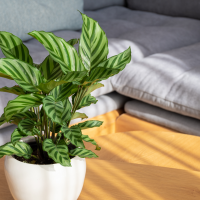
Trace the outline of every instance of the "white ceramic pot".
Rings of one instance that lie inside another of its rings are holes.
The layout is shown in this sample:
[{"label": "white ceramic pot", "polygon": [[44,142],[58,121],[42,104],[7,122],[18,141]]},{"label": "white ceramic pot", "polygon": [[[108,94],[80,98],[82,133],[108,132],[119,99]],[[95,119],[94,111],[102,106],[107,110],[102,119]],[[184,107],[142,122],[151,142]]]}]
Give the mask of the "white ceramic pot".
[{"label": "white ceramic pot", "polygon": [[86,162],[84,158],[75,157],[71,159],[71,163],[72,167],[64,167],[59,164],[44,165],[40,165],[30,164],[24,163],[17,160],[11,156],[6,156],[4,168],[7,181],[12,195],[15,200],[77,200],[81,192],[83,185],[85,177],[86,169]]}]

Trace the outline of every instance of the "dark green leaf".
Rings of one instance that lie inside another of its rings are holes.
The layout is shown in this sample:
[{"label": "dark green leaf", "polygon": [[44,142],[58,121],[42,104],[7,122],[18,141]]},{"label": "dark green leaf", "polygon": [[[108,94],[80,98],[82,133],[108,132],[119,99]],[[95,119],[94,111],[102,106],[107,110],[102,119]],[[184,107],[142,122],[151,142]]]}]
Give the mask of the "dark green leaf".
[{"label": "dark green leaf", "polygon": [[23,44],[22,40],[11,33],[3,31],[0,31],[0,47],[4,55],[8,58],[14,59],[18,59],[25,62],[31,64],[29,65],[33,65],[33,62],[31,56],[29,55],[29,51],[27,47]]},{"label": "dark green leaf", "polygon": [[88,135],[82,135],[82,139],[87,142],[89,142],[96,146],[96,149],[94,150],[101,150],[101,147],[99,147],[95,140],[90,138]]},{"label": "dark green leaf", "polygon": [[70,154],[73,156],[78,156],[82,158],[86,158],[86,157],[90,158],[94,157],[94,158],[98,157],[96,154],[89,150],[80,148],[76,148],[72,150],[71,149]]},{"label": "dark green leaf", "polygon": [[6,144],[0,147],[0,158],[4,156],[5,155],[16,155],[20,157],[24,157],[25,159],[29,159],[31,156],[32,152],[33,152],[31,147],[27,143],[21,142],[17,142],[16,141],[15,146],[10,142],[11,143],[6,143]]},{"label": "dark green leaf", "polygon": [[22,95],[25,94],[24,90],[18,86],[14,86],[10,88],[5,86],[6,87],[0,88],[0,92],[5,92],[14,94],[18,95]]},{"label": "dark green leaf", "polygon": [[19,86],[20,85],[24,90],[32,92],[36,92],[41,91],[36,87],[39,85],[43,82],[42,77],[40,71],[36,68],[22,61],[16,59],[2,58],[4,59],[0,59],[0,73],[11,76]]},{"label": "dark green leaf", "polygon": [[91,120],[89,120],[82,123],[79,123],[78,125],[82,130],[85,129],[96,127],[100,127],[103,123],[103,121]]},{"label": "dark green leaf", "polygon": [[43,143],[43,150],[47,152],[50,158],[51,158],[57,163],[59,163],[63,166],[71,166],[68,150],[68,148],[64,141],[65,140],[61,140],[58,144],[54,144],[52,140],[53,139],[45,139]]},{"label": "dark green leaf", "polygon": [[47,96],[43,99],[43,108],[45,111],[48,117],[51,118],[52,121],[58,123],[58,124],[62,124],[62,116],[64,108],[62,101],[55,101],[55,98],[51,95]]},{"label": "dark green leaf", "polygon": [[64,100],[63,103],[63,107],[64,107],[62,115],[62,120],[63,122],[67,122],[70,121],[71,117],[71,114],[72,106],[68,98]]},{"label": "dark green leaf", "polygon": [[22,138],[26,136],[28,136],[22,132],[18,129],[15,129],[11,136],[11,141],[14,146],[16,143],[17,142]]},{"label": "dark green leaf", "polygon": [[37,135],[41,136],[41,132],[35,127],[37,124],[37,122],[33,121],[30,119],[25,119],[19,122],[21,123],[18,124],[18,128],[19,128],[21,132],[27,136],[32,136]]},{"label": "dark green leaf", "polygon": [[31,107],[35,107],[40,105],[42,104],[42,100],[45,96],[44,95],[34,94],[28,94],[24,95],[21,95],[16,98],[16,99],[9,101],[7,105],[4,109],[5,117],[8,122],[11,118],[13,116],[22,112],[24,112],[28,111]]},{"label": "dark green leaf", "polygon": [[77,110],[87,106],[90,106],[92,104],[96,104],[98,100],[96,100],[96,98],[92,96],[91,95],[90,93],[89,95],[85,96],[81,101],[77,109]]},{"label": "dark green leaf", "polygon": [[84,144],[82,140],[82,139],[81,135],[82,137],[81,129],[77,126],[73,126],[69,128],[65,125],[63,126],[62,126],[61,130],[64,135],[64,137],[70,140],[72,144],[76,146],[76,147],[80,147],[85,148]]}]

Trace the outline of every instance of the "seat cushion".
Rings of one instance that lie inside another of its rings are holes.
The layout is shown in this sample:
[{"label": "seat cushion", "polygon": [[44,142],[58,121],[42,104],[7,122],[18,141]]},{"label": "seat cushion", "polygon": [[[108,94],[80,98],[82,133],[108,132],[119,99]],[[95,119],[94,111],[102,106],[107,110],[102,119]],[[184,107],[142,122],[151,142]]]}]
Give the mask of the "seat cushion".
[{"label": "seat cushion", "polygon": [[83,0],[55,0],[57,1],[51,0],[32,0],[34,1],[20,0],[17,1],[13,0],[1,0],[0,13],[1,22],[0,26],[0,30],[10,32],[22,39],[24,41],[28,39],[33,38],[26,33],[28,33],[34,30],[54,31],[59,30],[65,29],[72,30],[76,30],[81,29],[82,23],[82,19],[80,14],[77,10],[83,13]]},{"label": "seat cushion", "polygon": [[198,0],[166,0],[150,0],[152,1],[146,0],[127,0],[128,7],[132,9],[144,11],[153,12],[165,15],[181,17],[186,17],[200,19],[200,1]]},{"label": "seat cushion", "polygon": [[[139,50],[143,57],[146,57],[152,54],[166,51],[190,45],[200,41],[200,21],[198,20],[186,18],[171,17],[148,12],[139,11],[133,10],[120,6],[114,6],[95,11],[86,11],[85,13],[90,17],[98,21],[100,25],[105,32],[108,38],[115,38],[127,40],[131,41]],[[134,51],[131,52],[134,54]]]},{"label": "seat cushion", "polygon": [[200,55],[199,57],[200,49],[200,43],[197,44],[167,52],[153,55],[145,58],[140,62],[130,65],[117,75],[113,77],[111,81],[113,86],[116,91],[127,96],[134,98],[165,109],[171,111],[184,115],[200,119],[200,105],[199,101],[200,97],[200,86],[199,82],[200,72]]},{"label": "seat cushion", "polygon": [[133,101],[128,101],[125,105],[125,112],[131,115],[149,122],[168,128],[175,130],[175,131],[187,134],[195,135],[200,136],[200,131],[199,133],[200,127],[200,120],[178,114],[173,112],[168,111],[163,109],[143,102],[135,100],[131,100]]},{"label": "seat cushion", "polygon": [[111,6],[119,5],[120,6],[124,6],[125,4],[125,0],[101,0],[97,1],[93,0],[84,0],[84,10],[95,10]]}]

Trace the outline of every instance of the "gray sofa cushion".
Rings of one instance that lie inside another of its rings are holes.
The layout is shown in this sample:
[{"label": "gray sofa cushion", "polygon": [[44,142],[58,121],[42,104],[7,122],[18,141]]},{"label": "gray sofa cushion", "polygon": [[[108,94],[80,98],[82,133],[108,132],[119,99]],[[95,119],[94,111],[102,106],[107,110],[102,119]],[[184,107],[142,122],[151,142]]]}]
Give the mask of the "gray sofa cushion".
[{"label": "gray sofa cushion", "polygon": [[200,43],[186,47],[163,53],[153,55],[143,59],[142,61],[128,66],[121,72],[117,75],[113,77],[111,81],[115,90],[120,93],[125,95],[148,103],[165,109],[171,111],[184,115],[200,119],[200,105],[199,101],[200,97],[200,86],[199,82],[200,78]]},{"label": "gray sofa cushion", "polygon": [[[115,38],[127,40],[131,41],[136,50],[136,47],[140,53],[142,57],[146,57],[152,54],[162,52],[196,43],[196,42],[200,42],[200,21],[192,19],[186,18],[178,18],[161,15],[153,13],[131,10],[127,8],[118,6],[115,6],[95,11],[87,11],[85,12],[88,16],[93,18],[98,21],[101,26],[105,32],[108,38]],[[134,54],[134,51],[131,52]],[[123,43],[121,46],[123,47]]]},{"label": "gray sofa cushion", "polygon": [[135,100],[134,100],[127,102],[125,105],[125,112],[136,117],[155,124],[169,128],[182,133],[200,136],[200,121],[197,119],[192,118],[168,111],[163,109],[143,102]]},{"label": "gray sofa cushion", "polygon": [[114,5],[123,6],[125,5],[125,0],[84,0],[84,10],[95,10],[111,6],[116,6]]},{"label": "gray sofa cushion", "polygon": [[66,29],[72,30],[76,30],[81,29],[82,23],[82,19],[80,14],[77,10],[83,12],[83,0],[42,0],[44,1],[38,0],[33,0],[29,1],[25,0],[0,0],[0,20],[1,18],[0,30],[10,32],[22,39],[24,41],[31,38],[27,33],[31,31],[36,30],[52,31]]},{"label": "gray sofa cushion", "polygon": [[153,12],[160,14],[172,16],[182,17],[186,17],[200,19],[200,1],[198,0],[127,0],[128,6],[128,7],[132,9],[144,11]]}]

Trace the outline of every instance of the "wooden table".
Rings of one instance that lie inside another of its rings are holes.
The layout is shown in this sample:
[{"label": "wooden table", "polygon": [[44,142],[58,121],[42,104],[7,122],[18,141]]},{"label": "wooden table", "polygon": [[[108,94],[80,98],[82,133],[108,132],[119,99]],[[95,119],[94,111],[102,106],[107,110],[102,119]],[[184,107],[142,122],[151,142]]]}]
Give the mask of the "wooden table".
[{"label": "wooden table", "polygon": [[[100,156],[99,159],[87,159],[87,170],[85,182],[79,200],[200,200],[200,173],[199,168],[200,141],[199,137],[183,135],[183,134],[174,133],[142,132],[130,132],[128,133],[117,133],[110,135],[97,137],[96,140],[102,148],[102,151],[98,152]],[[0,200],[13,200],[13,199],[8,189],[3,170],[3,158],[0,161]],[[93,148],[89,144],[88,148]],[[167,165],[167,167],[161,166],[163,165]],[[172,164],[176,164],[176,167]]]}]

